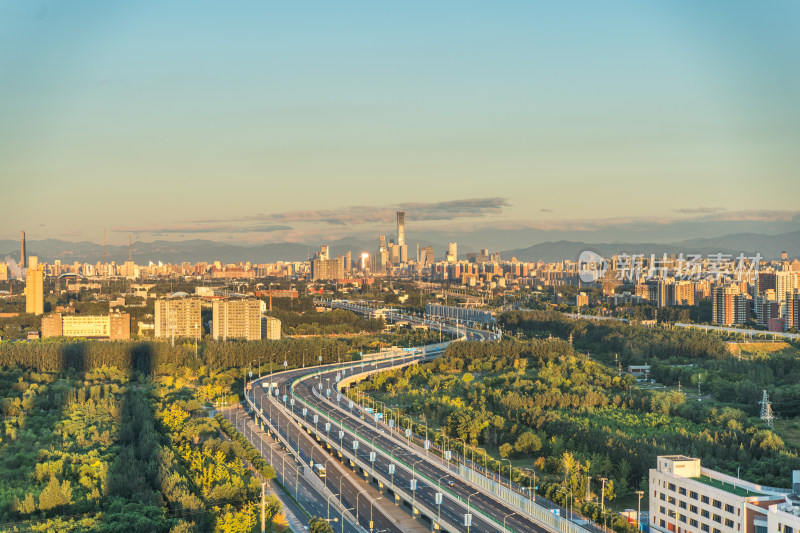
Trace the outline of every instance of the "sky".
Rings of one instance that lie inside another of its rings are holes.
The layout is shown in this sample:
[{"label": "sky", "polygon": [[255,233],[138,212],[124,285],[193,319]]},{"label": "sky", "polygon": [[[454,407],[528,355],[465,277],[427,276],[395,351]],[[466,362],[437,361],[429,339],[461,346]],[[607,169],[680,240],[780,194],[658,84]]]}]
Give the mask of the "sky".
[{"label": "sky", "polygon": [[669,1],[342,2],[45,0],[37,1],[0,0],[0,239],[16,238],[25,229],[29,238],[102,241],[104,228],[111,243],[198,238],[251,243],[276,242],[319,243],[348,236],[367,237],[392,230],[395,210],[405,210],[409,236],[440,235],[456,240],[492,239],[487,229],[518,240],[520,247],[550,239],[615,240],[645,239],[666,241],[744,231],[776,233],[800,228],[800,4],[795,1]]}]

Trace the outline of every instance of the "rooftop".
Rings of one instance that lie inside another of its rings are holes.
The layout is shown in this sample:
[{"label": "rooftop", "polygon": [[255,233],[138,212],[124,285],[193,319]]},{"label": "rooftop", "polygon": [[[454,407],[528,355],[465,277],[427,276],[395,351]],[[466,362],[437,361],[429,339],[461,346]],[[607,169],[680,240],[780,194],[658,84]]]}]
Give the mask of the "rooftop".
[{"label": "rooftop", "polygon": [[698,476],[700,477],[690,478],[718,489],[720,489],[741,497],[754,496],[767,496],[767,495],[753,490],[730,483],[726,483],[722,481],[705,475]]}]

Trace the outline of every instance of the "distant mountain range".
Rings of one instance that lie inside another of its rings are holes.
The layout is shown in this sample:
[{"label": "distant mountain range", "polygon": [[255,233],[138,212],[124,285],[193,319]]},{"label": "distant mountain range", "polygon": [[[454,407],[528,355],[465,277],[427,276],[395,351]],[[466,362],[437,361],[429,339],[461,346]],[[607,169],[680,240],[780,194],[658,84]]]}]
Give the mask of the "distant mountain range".
[{"label": "distant mountain range", "polygon": [[788,252],[790,258],[800,256],[800,231],[775,235],[749,233],[732,234],[714,238],[699,238],[670,243],[591,243],[567,241],[547,242],[525,248],[509,250],[500,254],[505,260],[514,257],[521,261],[541,260],[547,262],[553,262],[567,259],[576,260],[582,251],[587,250],[593,251],[606,258],[618,253],[641,254],[700,254],[705,255],[717,253],[731,254],[735,257],[742,253],[748,256],[754,256],[757,252],[766,259],[778,259],[782,251]]},{"label": "distant mountain range", "polygon": [[[766,259],[777,259],[782,251],[788,251],[790,258],[800,256],[800,231],[774,235],[743,233],[732,234],[714,238],[699,238],[670,243],[590,243],[570,241],[545,242],[528,247],[500,252],[504,260],[514,257],[522,261],[542,260],[548,262],[577,258],[583,250],[591,250],[605,257],[618,253],[664,254],[693,253],[704,254],[721,253],[754,255],[758,252]],[[132,249],[133,260],[138,264],[160,261],[166,263],[194,262],[219,260],[225,262],[249,261],[255,263],[304,260],[318,248],[319,244],[279,243],[251,245],[194,239],[179,241],[134,242]],[[75,261],[95,263],[103,259],[103,245],[86,241],[71,242],[54,239],[27,242],[28,255],[34,255],[50,263],[57,259],[66,265]],[[355,259],[361,251],[374,251],[377,246],[377,240],[364,241],[353,236],[328,243],[333,257],[351,250]],[[0,240],[0,261],[8,258],[19,261],[19,241]],[[119,263],[128,260],[128,246],[108,245],[106,250],[107,260]],[[447,247],[439,243],[421,242],[420,246],[433,245],[438,258]],[[409,250],[409,256],[415,256],[416,242]],[[460,257],[465,257],[466,247],[460,247]]]}]

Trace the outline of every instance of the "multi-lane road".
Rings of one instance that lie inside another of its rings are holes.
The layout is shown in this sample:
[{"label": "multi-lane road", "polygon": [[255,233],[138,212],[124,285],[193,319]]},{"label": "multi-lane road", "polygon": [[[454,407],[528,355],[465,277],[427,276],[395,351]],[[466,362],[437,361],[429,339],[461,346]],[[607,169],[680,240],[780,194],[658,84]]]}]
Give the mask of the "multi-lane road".
[{"label": "multi-lane road", "polygon": [[[392,520],[380,512],[381,504],[397,500],[433,528],[456,532],[489,532],[508,531],[546,533],[587,531],[580,526],[537,508],[539,520],[534,520],[530,513],[477,486],[458,474],[458,468],[408,442],[404,436],[376,421],[337,390],[356,375],[400,366],[437,355],[445,344],[395,355],[387,359],[287,371],[252,381],[247,394],[249,403],[299,454],[302,461],[310,468],[317,464],[325,466],[326,475],[320,481],[326,485],[328,501],[341,498],[341,503],[366,530],[394,532],[401,530]],[[382,490],[384,502],[375,502],[345,471],[350,466]],[[445,332],[465,339],[492,340],[496,334],[482,330],[447,325],[442,327]],[[341,521],[342,512],[334,511]]]}]

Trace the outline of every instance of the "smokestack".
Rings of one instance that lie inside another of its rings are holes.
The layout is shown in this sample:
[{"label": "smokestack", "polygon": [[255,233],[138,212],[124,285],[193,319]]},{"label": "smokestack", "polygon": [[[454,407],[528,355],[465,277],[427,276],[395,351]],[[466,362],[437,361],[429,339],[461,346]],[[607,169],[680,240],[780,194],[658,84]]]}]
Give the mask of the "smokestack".
[{"label": "smokestack", "polygon": [[27,267],[26,250],[25,232],[21,230],[21,255],[19,267],[23,269]]}]

